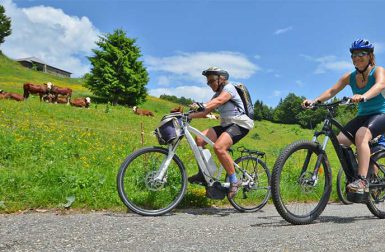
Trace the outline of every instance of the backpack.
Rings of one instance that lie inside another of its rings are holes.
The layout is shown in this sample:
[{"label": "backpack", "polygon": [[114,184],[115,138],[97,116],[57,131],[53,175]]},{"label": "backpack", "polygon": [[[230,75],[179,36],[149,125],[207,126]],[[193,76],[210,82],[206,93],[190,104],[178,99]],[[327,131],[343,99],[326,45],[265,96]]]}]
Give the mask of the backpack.
[{"label": "backpack", "polygon": [[250,94],[246,86],[240,83],[241,84],[234,84],[234,86],[236,89],[242,101],[246,115],[251,119],[254,120],[254,107],[251,99]]}]

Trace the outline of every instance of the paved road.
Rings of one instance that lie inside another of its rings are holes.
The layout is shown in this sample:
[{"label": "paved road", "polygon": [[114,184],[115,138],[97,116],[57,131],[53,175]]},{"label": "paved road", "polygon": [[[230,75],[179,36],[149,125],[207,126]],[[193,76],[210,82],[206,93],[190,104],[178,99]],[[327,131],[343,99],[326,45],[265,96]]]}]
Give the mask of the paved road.
[{"label": "paved road", "polygon": [[266,206],[258,213],[242,214],[230,209],[195,209],[179,210],[166,216],[158,217],[143,217],[130,213],[118,213],[106,212],[66,214],[53,212],[45,213],[31,213],[4,215],[0,215],[0,251],[176,251],[348,251],[384,251],[385,245],[385,221],[373,217],[365,205],[351,205],[329,204],[319,219],[314,224],[303,226],[293,226],[284,221],[278,214],[273,205]]}]

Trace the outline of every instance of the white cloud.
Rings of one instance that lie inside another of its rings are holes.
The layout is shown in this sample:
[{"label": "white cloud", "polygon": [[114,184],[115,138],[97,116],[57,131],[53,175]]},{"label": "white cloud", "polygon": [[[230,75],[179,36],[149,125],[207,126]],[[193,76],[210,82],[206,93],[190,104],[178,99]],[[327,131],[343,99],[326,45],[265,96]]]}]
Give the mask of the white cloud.
[{"label": "white cloud", "polygon": [[6,38],[5,42],[2,46],[3,52],[8,56],[15,59],[29,57],[33,56],[41,59],[48,64],[74,73],[74,76],[79,76],[89,71],[90,65],[85,56],[91,54],[91,49],[96,47],[95,43],[98,39],[99,32],[87,17],[68,16],[63,10],[41,5],[28,8],[20,8],[10,0],[0,0],[6,11],[6,15],[12,19],[12,34]]},{"label": "white cloud", "polygon": [[214,94],[214,92],[208,87],[202,87],[191,85],[193,86],[181,86],[174,88],[161,88],[151,89],[149,90],[149,94],[153,96],[158,97],[163,94],[172,95],[174,95],[178,97],[183,97],[192,99],[198,102],[205,102],[210,100]]},{"label": "white cloud", "polygon": [[374,53],[377,54],[383,53],[385,50],[385,44],[380,42],[376,42],[372,43],[374,44],[374,49],[375,47]]},{"label": "white cloud", "polygon": [[296,83],[297,86],[300,87],[304,87],[305,85],[301,80],[297,80]]},{"label": "white cloud", "polygon": [[159,76],[158,79],[158,85],[161,86],[169,86],[171,82],[169,77],[167,76]]},{"label": "white cloud", "polygon": [[253,64],[247,57],[240,53],[225,51],[218,52],[207,52],[185,53],[179,53],[175,56],[163,57],[156,57],[150,56],[144,57],[144,61],[149,71],[160,72],[166,73],[174,79],[193,81],[201,83],[205,81],[201,74],[203,69],[213,66],[220,67],[227,70],[230,74],[230,79],[246,79],[248,78],[261,69],[258,65]]},{"label": "white cloud", "polygon": [[325,73],[329,71],[341,72],[350,70],[352,68],[352,64],[350,61],[338,60],[336,56],[333,55],[320,57],[317,58],[306,55],[300,55],[310,61],[316,62],[318,64],[314,72],[316,74],[320,74]]},{"label": "white cloud", "polygon": [[272,96],[275,97],[280,97],[282,93],[282,91],[278,90],[274,90]]},{"label": "white cloud", "polygon": [[281,29],[279,29],[274,32],[275,35],[279,35],[285,33],[286,33],[294,28],[291,26]]}]

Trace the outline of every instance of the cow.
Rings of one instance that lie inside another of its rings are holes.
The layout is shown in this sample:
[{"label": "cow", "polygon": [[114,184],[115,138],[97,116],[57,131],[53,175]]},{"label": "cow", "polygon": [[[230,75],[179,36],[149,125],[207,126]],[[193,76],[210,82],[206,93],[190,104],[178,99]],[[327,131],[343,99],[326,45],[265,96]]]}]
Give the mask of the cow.
[{"label": "cow", "polygon": [[170,113],[177,113],[178,112],[183,113],[184,108],[181,106],[179,106],[175,108],[170,110]]},{"label": "cow", "polygon": [[59,98],[55,101],[60,104],[65,104],[69,105],[70,104],[70,100],[69,103],[67,97],[57,97]]},{"label": "cow", "polygon": [[0,99],[6,99],[8,95],[8,93],[7,93],[2,90],[0,90]]},{"label": "cow", "polygon": [[137,106],[134,106],[133,109],[134,113],[138,115],[146,116],[150,116],[152,117],[154,116],[153,112],[152,112],[148,110],[142,109],[137,108]]},{"label": "cow", "polygon": [[9,95],[8,94],[8,99],[11,99],[17,101],[23,101],[24,99],[23,95],[15,93],[8,93]]},{"label": "cow", "polygon": [[41,85],[29,83],[24,83],[23,88],[24,92],[23,96],[26,100],[28,98],[30,94],[38,94],[40,97],[40,101],[44,100],[43,99],[43,96],[48,94],[50,91],[52,87],[52,83],[50,82],[47,83],[43,85]]},{"label": "cow", "polygon": [[0,90],[0,99],[10,99],[18,101],[23,101],[24,99],[24,97],[22,95],[15,93],[4,92],[3,90]]},{"label": "cow", "polygon": [[77,98],[73,100],[70,100],[70,105],[72,106],[79,107],[83,107],[88,108],[91,102],[91,99],[88,97],[84,98]]},{"label": "cow", "polygon": [[68,104],[71,98],[72,93],[72,89],[68,88],[65,88],[56,86],[52,86],[50,93],[54,95],[54,102],[57,102],[58,98],[59,95],[64,96],[67,98],[67,102]]}]

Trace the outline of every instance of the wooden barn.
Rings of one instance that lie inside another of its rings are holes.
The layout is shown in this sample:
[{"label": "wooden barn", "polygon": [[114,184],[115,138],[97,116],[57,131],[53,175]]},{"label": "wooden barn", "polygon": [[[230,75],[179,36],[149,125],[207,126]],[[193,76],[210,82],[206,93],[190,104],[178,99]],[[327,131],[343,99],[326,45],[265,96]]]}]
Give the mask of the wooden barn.
[{"label": "wooden barn", "polygon": [[31,57],[27,58],[17,59],[18,62],[25,67],[39,71],[63,77],[68,77],[70,78],[72,73],[55,67],[47,64],[40,59],[39,59],[35,57]]}]

